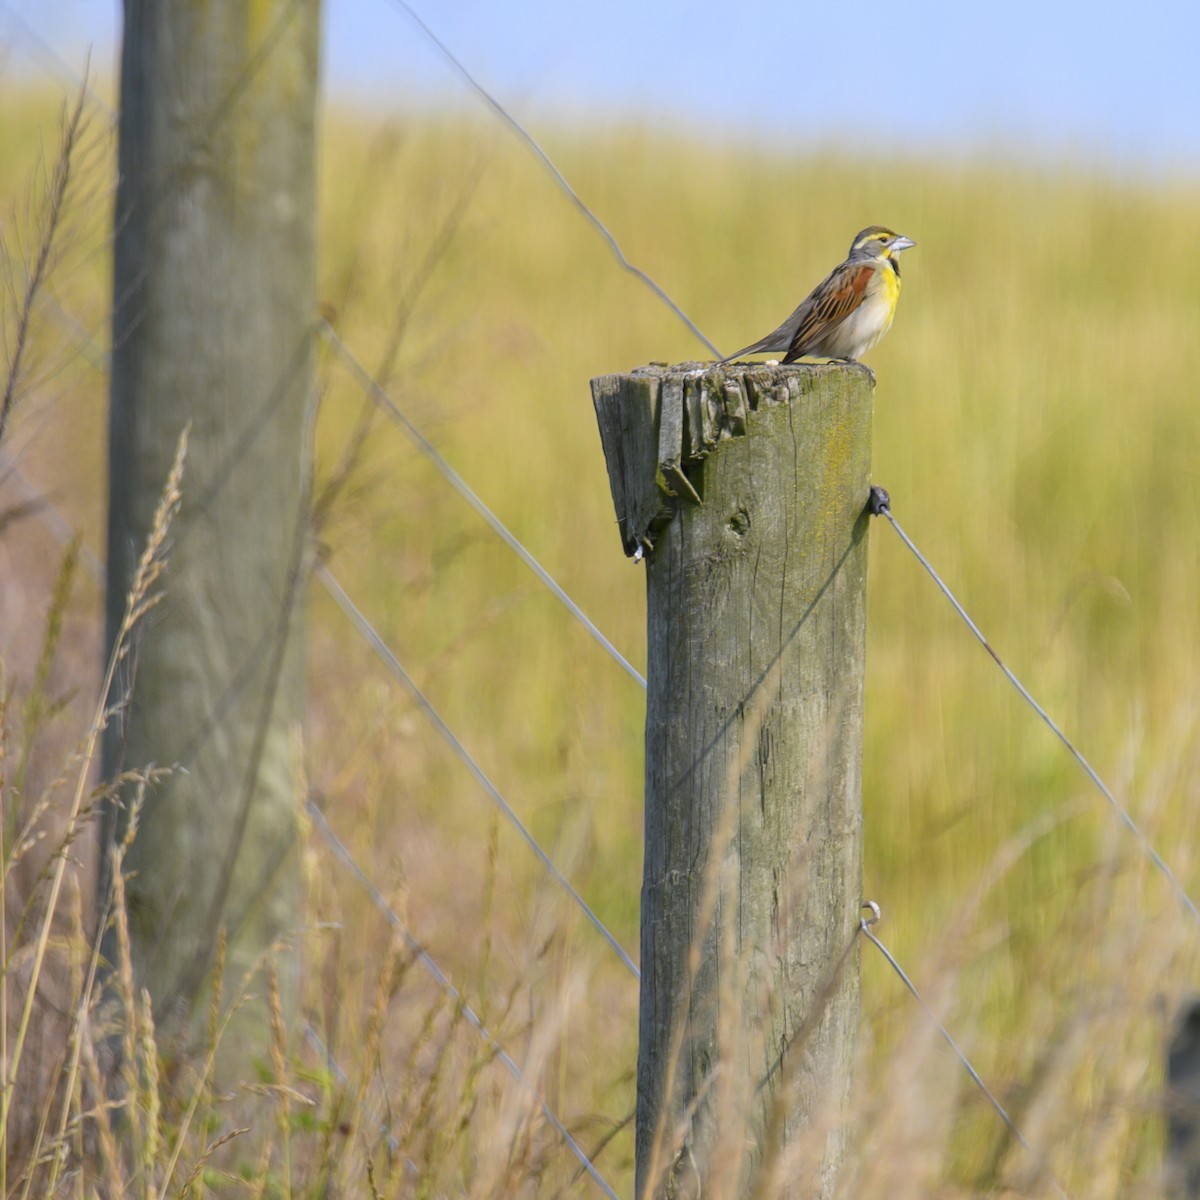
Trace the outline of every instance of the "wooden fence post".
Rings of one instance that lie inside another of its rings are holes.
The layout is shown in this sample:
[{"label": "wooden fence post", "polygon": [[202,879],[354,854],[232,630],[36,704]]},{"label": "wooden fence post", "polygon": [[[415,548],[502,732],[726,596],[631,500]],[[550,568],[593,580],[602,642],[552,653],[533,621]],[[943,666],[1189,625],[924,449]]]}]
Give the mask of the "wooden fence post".
[{"label": "wooden fence post", "polygon": [[[226,1006],[269,959],[276,970],[285,1021],[298,1007],[301,965],[297,934],[304,926],[300,829],[305,701],[304,604],[310,517],[307,472],[314,377],[315,147],[320,9],[319,0],[125,0],[114,239],[107,600],[109,650],[115,649],[130,588],[182,429],[191,428],[179,514],[172,528],[163,601],[140,627],[136,650],[122,659],[109,704],[119,707],[105,727],[103,777],[121,786],[104,805],[97,913],[110,913],[111,851],[127,834],[135,785],[121,776],[154,765],[171,769],[148,785],[136,835],[124,859],[130,959],[137,995],[149,991],[161,1046],[171,1037],[202,1051],[208,1045],[209,998],[215,990]],[[218,1090],[240,1085],[274,1046],[266,989],[256,980],[246,1001],[233,1005],[214,1069]],[[105,970],[119,973],[123,951],[114,919],[102,930]]]},{"label": "wooden fence post", "polygon": [[646,563],[648,604],[645,855],[641,924],[640,1044],[637,1083],[637,1197],[831,1197],[841,1159],[859,1006],[857,927],[861,897],[861,769],[867,515],[873,378],[865,367],[843,364],[739,367],[686,364],[595,378],[592,388],[623,545]]}]

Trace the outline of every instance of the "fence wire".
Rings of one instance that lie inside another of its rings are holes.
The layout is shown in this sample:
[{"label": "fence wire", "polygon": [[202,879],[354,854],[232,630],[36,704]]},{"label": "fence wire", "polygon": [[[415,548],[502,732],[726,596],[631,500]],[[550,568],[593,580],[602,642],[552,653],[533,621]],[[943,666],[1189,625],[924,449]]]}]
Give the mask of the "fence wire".
[{"label": "fence wire", "polygon": [[[1030,1158],[1037,1160],[1033,1149],[1021,1131],[944,1024],[938,1017],[895,957],[871,928],[881,920],[881,908],[875,901],[863,903],[862,908],[871,912],[870,917],[860,917],[859,930],[879,951],[936,1028],[943,1039],[957,1057],[971,1079]],[[1057,1180],[1050,1179],[1061,1200],[1070,1200]]]},{"label": "fence wire", "polygon": [[317,576],[361,636],[393,675],[406,689],[459,759],[525,842],[546,871],[565,892],[613,950],[633,977],[640,980],[640,971],[621,944],[595,913],[532,835],[511,806],[415,682],[383,638],[348,595],[327,567],[322,564],[315,569]]},{"label": "fence wire", "polygon": [[490,1032],[462,994],[424,947],[411,933],[366,872],[362,869],[332,828],[317,804],[309,799],[307,810],[319,834],[344,866],[366,892],[374,905],[391,927],[399,933],[422,966],[455,1005],[468,1023],[495,1054],[516,1082],[525,1089],[537,1104],[542,1114],[597,1186],[612,1200],[617,1200],[617,1195],[588,1157],[562,1121],[548,1106],[533,1083],[525,1076],[516,1062]]},{"label": "fence wire", "polygon": [[483,501],[359,361],[328,322],[321,321],[323,335],[349,369],[356,382],[381,410],[404,429],[437,470],[468,504],[615,661],[645,690],[646,679],[622,654],[532,554]]},{"label": "fence wire", "polygon": [[433,31],[406,0],[393,0],[395,7],[404,14],[455,73],[482,102],[525,143],[564,194],[599,233],[622,268],[642,281],[687,327],[717,358],[721,357],[720,351],[685,312],[649,274],[629,261],[613,234],[594,212],[582,199],[545,150],[522,123],[484,87],[452,51]]},{"label": "fence wire", "polygon": [[1129,812],[1119,801],[1091,764],[1003,660],[969,615],[962,604],[908,535],[893,514],[888,493],[876,485],[871,489],[870,510],[875,515],[885,517],[905,545],[929,575],[974,636],[989,654],[1004,675],[1029,706],[1066,749],[1135,839],[1146,856],[1167,881],[1181,904],[1193,919],[1200,920],[1200,910],[1176,875]]}]

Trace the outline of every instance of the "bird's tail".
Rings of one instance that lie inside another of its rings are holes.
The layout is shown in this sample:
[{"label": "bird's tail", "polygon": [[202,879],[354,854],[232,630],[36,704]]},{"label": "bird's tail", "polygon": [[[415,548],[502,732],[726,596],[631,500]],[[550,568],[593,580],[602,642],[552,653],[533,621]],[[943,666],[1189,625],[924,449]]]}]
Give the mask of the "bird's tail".
[{"label": "bird's tail", "polygon": [[766,352],[775,349],[771,344],[775,337],[774,334],[745,347],[726,357],[719,360],[716,365],[724,365],[742,356]]}]

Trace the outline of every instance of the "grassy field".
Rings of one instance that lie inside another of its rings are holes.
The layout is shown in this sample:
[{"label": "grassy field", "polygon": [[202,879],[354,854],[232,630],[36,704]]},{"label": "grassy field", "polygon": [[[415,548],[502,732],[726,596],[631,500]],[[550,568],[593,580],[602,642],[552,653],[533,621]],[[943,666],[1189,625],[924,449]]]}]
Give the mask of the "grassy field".
[{"label": "grassy field", "polygon": [[[1200,535],[1200,295],[1192,259],[1200,184],[1067,165],[1056,171],[986,154],[955,161],[744,148],[633,128],[549,130],[547,148],[634,261],[655,276],[721,348],[733,349],[775,325],[871,222],[915,237],[893,333],[868,359],[877,372],[874,478],[890,490],[895,512],[1011,665],[1084,750],[1191,890],[1196,893]],[[886,525],[872,528],[865,781],[866,895],[883,905],[881,933],[1025,1131],[1033,1156],[1016,1146],[884,962],[865,946],[862,1095],[844,1193],[856,1197],[1051,1196],[1055,1178],[1076,1198],[1159,1195],[1161,1061],[1173,1011],[1196,977],[1200,931],[1084,776],[1015,694]],[[479,494],[635,664],[644,662],[643,579],[621,554],[588,389],[591,375],[705,355],[684,326],[628,273],[510,135],[476,117],[332,113],[322,127],[319,298],[341,338]],[[477,760],[627,948],[637,949],[643,695],[436,474],[400,428],[375,414],[364,454],[321,534],[328,562]],[[637,987],[555,888],[421,714],[315,587],[310,601],[311,780],[333,825],[421,940],[590,1149],[630,1114],[634,1100]],[[285,1048],[297,1090],[290,1136],[264,1137],[264,1194],[317,1195],[321,1165],[336,1161],[337,1194],[365,1195],[363,1146],[373,1149],[381,1194],[588,1194],[559,1144],[314,834],[311,848],[307,1018],[348,1076],[344,1086],[297,1031]],[[35,328],[35,368],[5,447],[102,556],[108,202],[113,143],[97,115],[80,204]],[[31,691],[58,551],[46,530],[22,520],[0,537],[2,656],[12,744],[20,748],[20,700]],[[100,610],[94,587],[77,581],[49,690],[77,697],[32,747],[24,804],[53,778],[97,675]],[[7,93],[0,131],[0,205],[9,251],[26,246],[40,146],[53,156],[54,102]],[[365,401],[350,372],[327,351],[317,451],[321,478],[332,476]],[[631,1192],[632,1130],[622,1125],[597,1160],[622,1195]],[[9,876],[10,908],[35,885],[37,854]]]}]

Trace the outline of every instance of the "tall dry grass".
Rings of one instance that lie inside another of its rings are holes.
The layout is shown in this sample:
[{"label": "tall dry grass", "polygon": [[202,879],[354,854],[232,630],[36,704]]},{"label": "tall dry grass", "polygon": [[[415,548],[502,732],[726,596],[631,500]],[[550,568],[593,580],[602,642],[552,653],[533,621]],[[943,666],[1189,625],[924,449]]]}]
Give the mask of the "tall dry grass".
[{"label": "tall dry grass", "polygon": [[[1199,189],[1193,179],[1129,179],[1089,166],[1032,169],[988,154],[952,163],[708,145],[626,128],[550,131],[549,148],[638,263],[659,277],[720,346],[732,347],[779,320],[866,224],[881,220],[914,237],[897,324],[877,353],[875,474],[904,522],[1019,673],[1083,746],[1188,884],[1194,880],[1199,479],[1195,470],[1200,301],[1188,255]],[[844,1190],[855,1197],[1051,1196],[1156,1196],[1160,1189],[1162,1055],[1172,1012],[1196,979],[1198,931],[1068,759],[1025,709],[885,527],[873,530],[865,777],[867,893],[885,909],[881,932],[1014,1117],[1034,1151],[1017,1146],[878,954],[864,946],[864,1042]],[[477,120],[417,112],[386,122],[332,113],[324,130],[321,301],[339,334],[485,499],[635,662],[644,657],[641,579],[621,557],[586,387],[590,375],[698,353],[684,329],[613,260],[519,148]],[[136,996],[126,1007],[137,1073],[107,1124],[82,1039],[76,1073],[56,1074],[60,1044],[38,1044],[38,1071],[74,1081],[66,1108],[14,1089],[11,1189],[39,1135],[50,1159],[25,1176],[34,1195],[57,1170],[62,1194],[116,1195],[121,1188],[220,1195],[586,1195],[588,1186],[540,1112],[317,835],[308,846],[307,993],[302,1027],[273,1029],[273,1054],[246,1074],[271,1114],[235,1136],[234,1105],[204,1083],[204,1063],[165,1063]],[[321,531],[325,556],[462,739],[628,948],[638,943],[642,695],[470,513],[329,355],[318,437],[321,481],[335,481]],[[398,920],[427,947],[622,1194],[631,1193],[636,989],[322,594],[312,594],[310,777],[329,820],[384,891]],[[90,974],[88,877],[82,855],[56,859],[64,802],[53,780],[87,718],[70,706],[25,726],[17,715],[28,697],[94,696],[97,672],[83,635],[61,641],[43,685],[37,664],[48,612],[72,630],[100,607],[81,580],[66,601],[53,601],[57,557],[29,518],[6,527],[3,644],[8,744],[39,765],[16,790],[6,769],[5,813],[46,811],[25,862],[65,863],[63,917],[48,939],[62,985],[36,993],[46,1012],[76,1013]],[[32,315],[35,363],[5,434],[22,465],[99,549],[104,362],[87,352],[108,305],[103,233],[85,221],[76,252]],[[0,126],[0,186],[23,197],[49,107],[14,95]],[[33,901],[32,918],[7,949],[8,1024],[20,1009],[47,878],[6,891],[9,914]]]}]

